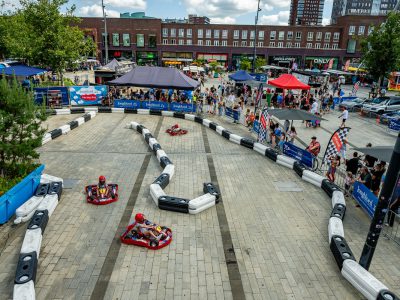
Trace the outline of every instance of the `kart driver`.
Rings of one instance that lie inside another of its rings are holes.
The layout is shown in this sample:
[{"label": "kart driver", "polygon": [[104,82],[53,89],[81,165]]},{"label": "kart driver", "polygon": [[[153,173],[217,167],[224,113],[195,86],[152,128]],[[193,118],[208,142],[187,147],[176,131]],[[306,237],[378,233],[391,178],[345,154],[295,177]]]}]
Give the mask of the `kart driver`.
[{"label": "kart driver", "polygon": [[99,176],[98,190],[100,193],[100,191],[105,189],[105,192],[101,194],[107,194],[108,192],[108,185],[106,184],[106,180],[105,176],[101,175],[102,176]]},{"label": "kart driver", "polygon": [[176,125],[172,126],[172,128],[171,128],[174,133],[178,133],[182,130],[181,129],[178,124],[174,124]]},{"label": "kart driver", "polygon": [[[158,240],[162,238],[162,237],[167,235],[163,232],[158,232],[156,228],[157,227],[153,225],[147,219],[146,221],[144,214],[138,213],[135,216],[136,225],[133,228],[134,231],[142,233],[145,237],[150,238],[152,238]],[[151,225],[146,225],[146,223],[150,223]],[[157,237],[155,233],[159,233]]]}]

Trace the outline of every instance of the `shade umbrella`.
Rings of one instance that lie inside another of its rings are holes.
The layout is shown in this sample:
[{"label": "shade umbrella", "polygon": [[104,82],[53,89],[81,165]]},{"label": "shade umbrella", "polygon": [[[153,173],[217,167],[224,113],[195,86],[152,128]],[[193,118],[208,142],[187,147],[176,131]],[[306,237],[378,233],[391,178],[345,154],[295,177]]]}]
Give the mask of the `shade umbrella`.
[{"label": "shade umbrella", "polygon": [[376,158],[379,160],[383,161],[388,162],[391,160],[392,154],[394,150],[394,146],[376,146],[374,147],[358,147],[351,149],[357,151],[358,151]]},{"label": "shade umbrella", "polygon": [[281,120],[308,120],[312,121],[319,120],[326,120],[321,117],[302,110],[294,109],[275,109],[271,110],[268,110],[268,114],[272,115]]},{"label": "shade umbrella", "polygon": [[228,76],[229,78],[230,79],[236,81],[250,81],[255,79],[245,71],[243,70],[239,70],[239,71],[235,73]]}]

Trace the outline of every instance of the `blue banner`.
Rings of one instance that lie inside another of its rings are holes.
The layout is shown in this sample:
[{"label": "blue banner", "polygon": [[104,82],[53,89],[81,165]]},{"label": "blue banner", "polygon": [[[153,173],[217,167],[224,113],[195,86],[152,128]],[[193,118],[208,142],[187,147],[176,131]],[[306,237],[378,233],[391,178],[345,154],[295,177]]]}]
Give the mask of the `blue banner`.
[{"label": "blue banner", "polygon": [[250,75],[257,81],[265,83],[267,82],[267,74],[261,73],[251,73],[248,75]]},{"label": "blue banner", "polygon": [[258,134],[259,132],[260,124],[258,120],[255,120],[253,124],[253,131]]},{"label": "blue banner", "polygon": [[114,100],[114,107],[117,108],[124,108],[135,109],[139,109],[140,107],[141,102],[138,100],[137,100],[119,99],[118,100]]},{"label": "blue banner", "polygon": [[312,168],[313,164],[313,155],[307,151],[294,145],[294,144],[288,142],[284,142],[283,148],[283,152],[284,154],[297,160],[302,162],[305,166]]},{"label": "blue banner", "polygon": [[103,85],[99,86],[73,86],[69,88],[70,97],[71,105],[78,105],[82,106],[87,105],[100,105],[102,101],[107,95],[107,86]]},{"label": "blue banner", "polygon": [[340,97],[334,97],[333,99],[335,104],[338,104],[346,101],[350,101],[355,99],[359,97],[353,96],[347,96],[349,97],[344,97],[338,98]]},{"label": "blue banner", "polygon": [[234,119],[235,120],[239,120],[239,112],[227,107],[225,109],[225,114],[226,116]]},{"label": "blue banner", "polygon": [[172,102],[170,105],[170,109],[171,111],[184,112],[194,112],[196,111],[196,107],[194,104],[180,103],[176,102]]},{"label": "blue banner", "polygon": [[400,131],[400,120],[394,121],[396,120],[390,120],[389,125],[388,123],[388,127],[390,130],[399,131]]},{"label": "blue banner", "polygon": [[354,184],[353,196],[354,198],[366,212],[371,219],[372,219],[378,200],[376,196],[363,184],[359,182],[356,181]]},{"label": "blue banner", "polygon": [[47,87],[45,88],[34,88],[34,99],[36,104],[42,104],[44,99],[45,101],[46,99],[46,106],[50,106],[54,105],[59,106],[69,106],[68,89],[67,87]]},{"label": "blue banner", "polygon": [[167,102],[157,101],[144,101],[142,102],[141,103],[141,108],[144,109],[161,110],[168,110],[168,104]]}]

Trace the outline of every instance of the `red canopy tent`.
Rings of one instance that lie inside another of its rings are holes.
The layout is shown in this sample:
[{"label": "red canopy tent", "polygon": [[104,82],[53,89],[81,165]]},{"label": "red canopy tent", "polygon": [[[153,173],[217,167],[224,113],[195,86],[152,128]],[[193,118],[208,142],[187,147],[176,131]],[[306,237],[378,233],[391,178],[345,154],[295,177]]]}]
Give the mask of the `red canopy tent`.
[{"label": "red canopy tent", "polygon": [[298,80],[295,76],[288,74],[282,74],[279,78],[272,80],[268,80],[268,84],[284,89],[288,89],[292,90],[293,89],[310,90],[311,87],[309,85],[305,84]]}]

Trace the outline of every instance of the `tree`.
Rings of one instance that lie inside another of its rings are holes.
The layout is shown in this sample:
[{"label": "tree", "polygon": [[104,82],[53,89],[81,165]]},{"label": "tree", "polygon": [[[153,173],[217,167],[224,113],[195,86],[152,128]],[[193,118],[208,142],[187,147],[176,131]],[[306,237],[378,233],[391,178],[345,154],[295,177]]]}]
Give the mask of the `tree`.
[{"label": "tree", "polygon": [[46,119],[46,114],[44,106],[38,106],[34,104],[33,94],[30,92],[26,92],[24,88],[18,83],[15,77],[9,82],[4,76],[0,80],[0,177],[13,179],[15,177],[21,176],[33,170],[35,159],[39,158],[39,155],[34,148],[40,147],[45,130],[41,126],[41,122]]},{"label": "tree", "polygon": [[256,70],[259,70],[261,67],[266,65],[266,60],[265,58],[257,57],[256,60],[255,64]]},{"label": "tree", "polygon": [[245,58],[241,58],[240,63],[240,69],[242,70],[249,71],[251,69],[252,65],[252,64],[249,59]]},{"label": "tree", "polygon": [[389,13],[388,17],[384,23],[374,28],[373,32],[365,39],[361,41],[362,53],[362,60],[371,75],[378,80],[379,86],[382,82],[383,78],[388,76],[393,71],[398,71],[400,67],[400,12],[394,12]]}]

